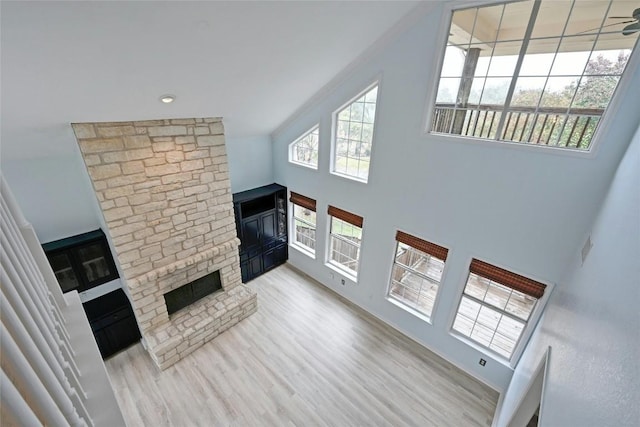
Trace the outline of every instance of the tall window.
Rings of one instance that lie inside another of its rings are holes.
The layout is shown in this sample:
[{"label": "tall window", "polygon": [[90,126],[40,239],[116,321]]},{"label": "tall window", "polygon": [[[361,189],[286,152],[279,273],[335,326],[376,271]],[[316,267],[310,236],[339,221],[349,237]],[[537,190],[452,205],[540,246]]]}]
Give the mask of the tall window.
[{"label": "tall window", "polygon": [[585,1],[530,0],[453,11],[431,124],[431,132],[471,137],[583,150],[589,150],[595,132],[620,80],[634,48],[639,33],[632,24],[633,2],[619,0]]},{"label": "tall window", "polygon": [[319,125],[318,124],[289,145],[289,161],[298,164],[312,168],[317,170],[318,164]]},{"label": "tall window", "polygon": [[293,244],[298,247],[315,255],[316,239],[316,201],[312,199],[297,193],[291,192],[290,201],[293,207],[293,213],[292,217],[293,227]]},{"label": "tall window", "polygon": [[396,238],[397,244],[396,253],[389,286],[388,297],[394,299],[428,317],[431,316],[448,251],[447,249],[397,230]]},{"label": "tall window", "polygon": [[328,212],[330,216],[330,234],[329,263],[351,275],[357,277],[358,271],[363,222],[362,217],[329,205]]},{"label": "tall window", "polygon": [[377,84],[367,90],[336,113],[334,119],[334,127],[335,131],[333,145],[332,172],[347,177],[366,182],[368,179],[373,138],[378,85]]},{"label": "tall window", "polygon": [[453,330],[469,338],[492,351],[505,358],[510,359],[522,335],[530,320],[533,311],[539,299],[543,296],[546,286],[543,284],[481,261],[473,259],[470,266],[470,273],[461,299],[453,326]]}]

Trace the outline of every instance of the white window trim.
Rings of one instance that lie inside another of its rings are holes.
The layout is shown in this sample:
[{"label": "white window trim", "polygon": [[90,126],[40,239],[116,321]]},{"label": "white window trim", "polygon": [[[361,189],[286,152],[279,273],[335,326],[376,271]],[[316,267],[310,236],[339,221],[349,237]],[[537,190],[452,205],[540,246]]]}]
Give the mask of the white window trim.
[{"label": "white window trim", "polygon": [[[358,259],[356,259],[358,266],[358,270],[353,270],[346,267],[331,258],[331,242],[328,246],[329,252],[328,263],[337,268],[345,271],[350,275],[357,278],[359,272],[360,266],[360,256],[361,245],[350,241],[341,237],[336,234],[332,234],[330,230],[329,235],[329,241],[330,243],[332,238],[333,238],[351,245],[358,247]],[[329,228],[331,229],[331,224]]]},{"label": "white window trim", "polygon": [[[318,166],[320,162],[320,124],[316,123],[313,127],[301,135],[288,145],[288,159],[289,163],[300,166],[310,169],[314,170],[318,170]],[[316,166],[306,163],[297,161],[293,159],[293,149],[296,143],[297,143],[312,133],[318,129],[318,163]]]},{"label": "white window trim", "polygon": [[292,248],[296,250],[313,259],[316,259],[316,254],[307,247],[303,245],[296,242],[292,242],[290,245]]},{"label": "white window trim", "polygon": [[[395,249],[392,260],[386,292],[386,299],[390,302],[398,306],[413,315],[430,324],[431,326],[432,322],[431,319],[433,319],[435,315],[441,291],[442,284],[447,270],[447,262],[443,261],[444,266],[440,280],[437,284],[438,286],[430,316],[407,304],[403,301],[395,297],[390,294],[392,282],[393,268],[396,264],[397,247],[400,242],[394,239],[395,244],[394,249]],[[426,277],[426,280],[431,281],[432,279],[418,272],[414,273],[421,277]],[[407,266],[401,265],[409,269],[413,274],[414,270]]]},{"label": "white window trim", "polygon": [[344,267],[340,264],[332,260],[328,259],[325,264],[329,268],[339,274],[350,280],[355,283],[359,282],[358,281],[358,276],[353,274],[353,271],[348,269]]},{"label": "white window trim", "polygon": [[[387,294],[386,300],[390,303],[398,307],[404,311],[424,322],[432,326],[433,310],[431,317],[427,316],[423,313],[395,298],[391,297]],[[435,309],[435,302],[434,307]]]},{"label": "white window trim", "polygon": [[[291,239],[289,239],[289,246],[299,251],[313,259],[316,259],[316,254],[317,250],[313,250],[310,248],[298,242],[295,238],[295,224],[294,207],[295,203],[289,202],[289,213],[290,222],[289,227]],[[317,211],[316,213],[316,222],[315,226],[316,238],[316,248],[318,242],[317,237],[318,233],[317,218]]]},{"label": "white window trim", "polygon": [[[455,307],[450,313],[448,321],[450,335],[494,360],[502,364],[511,368],[515,368],[524,350],[540,319],[546,305],[553,291],[555,284],[540,280],[528,274],[522,273],[510,268],[502,267],[509,271],[532,279],[537,280],[546,285],[544,295],[537,302],[529,317],[529,320],[525,322],[525,326],[521,335],[509,359],[505,357],[453,329],[453,327],[469,276],[470,272],[466,275],[459,285]],[[466,263],[467,267],[471,264],[472,258],[469,258]],[[487,260],[488,263],[499,266],[500,264]]]},{"label": "white window trim", "polygon": [[[330,156],[330,174],[353,181],[367,184],[370,176],[374,149],[377,138],[377,126],[379,115],[379,110],[381,91],[381,76],[379,76],[364,89],[334,110],[331,116],[331,133]],[[339,112],[347,106],[364,95],[375,86],[378,86],[378,91],[376,101],[376,109],[374,119],[373,133],[372,137],[370,161],[369,166],[369,174],[366,179],[356,177],[335,171],[335,152],[337,125],[337,117]]]},{"label": "white window trim", "polygon": [[539,153],[544,152],[554,155],[566,155],[571,157],[592,158],[596,156],[603,139],[611,127],[615,116],[620,109],[623,98],[622,94],[628,92],[633,82],[632,73],[628,73],[627,70],[637,69],[640,65],[640,38],[639,38],[626,66],[625,70],[593,136],[588,150],[579,150],[572,148],[567,148],[514,142],[438,133],[432,133],[430,128],[434,109],[439,81],[443,65],[446,46],[453,11],[474,7],[480,7],[512,3],[525,0],[479,0],[456,4],[450,3],[444,5],[436,40],[436,48],[437,60],[432,62],[431,69],[431,75],[435,77],[430,80],[427,93],[423,125],[423,135],[437,138],[447,143],[454,142],[466,144],[480,145],[497,148],[502,147],[518,150],[533,150]]},{"label": "white window trim", "polygon": [[361,238],[358,262],[358,271],[354,272],[354,271],[345,267],[341,264],[331,259],[331,240],[332,236],[331,229],[331,221],[333,217],[328,214],[326,216],[328,220],[326,229],[325,240],[326,243],[325,248],[325,266],[340,274],[355,283],[357,283],[361,264],[362,248],[362,242],[364,239],[364,227],[361,228],[362,238]]}]

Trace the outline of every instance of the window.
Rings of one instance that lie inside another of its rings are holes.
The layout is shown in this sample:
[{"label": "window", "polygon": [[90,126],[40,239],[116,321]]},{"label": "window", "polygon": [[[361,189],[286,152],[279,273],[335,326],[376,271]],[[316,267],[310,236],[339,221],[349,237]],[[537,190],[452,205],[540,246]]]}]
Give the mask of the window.
[{"label": "window", "polygon": [[396,236],[397,245],[395,258],[392,270],[388,293],[388,297],[399,302],[419,312],[427,317],[431,317],[432,312],[448,251],[447,249],[398,230]]},{"label": "window", "polygon": [[431,132],[495,140],[581,150],[589,150],[596,130],[620,80],[634,48],[639,33],[626,29],[633,10],[632,3],[620,0],[584,1],[529,0],[453,11],[431,123]]},{"label": "window", "polygon": [[292,204],[293,210],[292,220],[293,226],[293,244],[298,247],[315,255],[316,233],[316,202],[315,200],[299,194],[291,192],[290,200]]},{"label": "window", "polygon": [[335,128],[332,166],[332,172],[347,177],[366,182],[368,179],[374,130],[374,125],[378,87],[377,83],[336,113],[334,117],[334,130]]},{"label": "window", "polygon": [[357,277],[362,234],[363,218],[359,216],[329,205],[328,212],[330,216],[330,232],[329,263],[350,275]]},{"label": "window", "polygon": [[509,360],[529,322],[532,313],[539,299],[543,296],[546,285],[478,260],[472,259],[469,276],[461,300],[453,326],[453,330],[471,339],[482,346]]},{"label": "window", "polygon": [[317,169],[318,163],[319,125],[317,125],[289,145],[289,161],[293,163]]}]

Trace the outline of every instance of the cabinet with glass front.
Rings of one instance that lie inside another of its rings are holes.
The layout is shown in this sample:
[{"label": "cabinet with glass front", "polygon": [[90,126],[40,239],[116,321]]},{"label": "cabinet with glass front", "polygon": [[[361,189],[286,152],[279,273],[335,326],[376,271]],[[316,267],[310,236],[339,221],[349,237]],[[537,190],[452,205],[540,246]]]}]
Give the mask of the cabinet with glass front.
[{"label": "cabinet with glass front", "polygon": [[63,292],[74,290],[81,292],[113,280],[119,276],[104,233],[100,229],[90,232],[43,244],[44,250]]}]

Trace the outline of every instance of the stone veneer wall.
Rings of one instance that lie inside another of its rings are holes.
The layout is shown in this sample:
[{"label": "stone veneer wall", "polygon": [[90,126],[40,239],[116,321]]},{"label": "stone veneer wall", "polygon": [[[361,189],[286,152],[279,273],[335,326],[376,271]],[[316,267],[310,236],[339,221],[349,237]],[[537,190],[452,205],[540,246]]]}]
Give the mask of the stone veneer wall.
[{"label": "stone veneer wall", "polygon": [[[111,123],[85,123],[72,125],[108,228],[141,331],[154,360],[163,369],[234,323],[254,312],[257,306],[255,294],[241,284],[235,223],[228,171],[223,125],[220,118],[197,118]],[[169,317],[166,310],[163,294],[218,269],[221,273],[223,292],[211,295]]]}]

